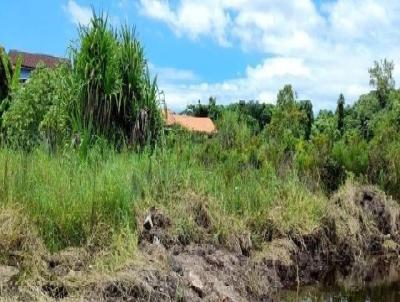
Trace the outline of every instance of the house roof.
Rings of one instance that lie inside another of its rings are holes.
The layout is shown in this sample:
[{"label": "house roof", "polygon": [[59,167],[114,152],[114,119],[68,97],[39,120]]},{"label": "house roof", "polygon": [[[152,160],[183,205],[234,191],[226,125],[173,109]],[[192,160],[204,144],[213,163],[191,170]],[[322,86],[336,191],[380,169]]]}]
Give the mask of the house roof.
[{"label": "house roof", "polygon": [[66,63],[69,61],[66,59],[48,55],[42,54],[29,53],[16,50],[10,50],[9,52],[9,56],[12,64],[15,65],[17,61],[17,59],[20,55],[22,58],[22,67],[33,69],[41,62],[47,67],[53,68],[57,66],[58,64],[62,63]]},{"label": "house roof", "polygon": [[196,117],[184,115],[175,114],[169,111],[163,113],[166,125],[170,126],[175,125],[179,125],[184,128],[188,130],[193,132],[197,132],[211,134],[216,132],[216,128],[214,123],[210,118]]}]

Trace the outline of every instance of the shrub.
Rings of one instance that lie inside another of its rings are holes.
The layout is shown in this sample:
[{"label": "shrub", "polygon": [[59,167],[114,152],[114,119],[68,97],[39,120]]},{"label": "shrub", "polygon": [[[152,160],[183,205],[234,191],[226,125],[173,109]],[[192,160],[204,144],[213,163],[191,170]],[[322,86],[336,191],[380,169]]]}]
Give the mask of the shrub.
[{"label": "shrub", "polygon": [[352,133],[347,133],[347,136],[335,144],[332,150],[332,158],[337,161],[340,165],[344,166],[346,170],[352,172],[357,175],[365,174],[368,166],[368,143],[356,132]]},{"label": "shrub", "polygon": [[54,140],[53,135],[59,139],[69,131],[68,119],[65,106],[70,103],[73,96],[73,91],[70,79],[70,72],[67,66],[60,66],[54,69],[48,69],[42,65],[32,72],[30,80],[13,93],[11,105],[9,109],[4,115],[3,125],[8,143],[13,146],[22,148],[26,150],[30,150],[34,147],[48,138],[53,144]]},{"label": "shrub", "polygon": [[217,138],[223,150],[228,149],[236,148],[242,150],[245,148],[251,136],[251,132],[246,123],[242,121],[240,121],[238,113],[235,111],[225,111],[218,125],[218,131]]}]

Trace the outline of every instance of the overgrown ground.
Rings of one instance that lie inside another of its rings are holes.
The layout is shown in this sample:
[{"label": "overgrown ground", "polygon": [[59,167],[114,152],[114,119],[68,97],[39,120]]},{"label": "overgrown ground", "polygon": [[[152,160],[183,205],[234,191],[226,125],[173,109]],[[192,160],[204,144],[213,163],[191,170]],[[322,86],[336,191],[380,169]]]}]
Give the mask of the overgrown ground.
[{"label": "overgrown ground", "polygon": [[82,161],[76,154],[49,155],[39,150],[28,154],[3,149],[0,153],[0,166],[3,167],[0,180],[2,184],[1,197],[3,206],[18,207],[29,215],[33,222],[40,227],[40,233],[46,245],[52,252],[69,246],[80,245],[107,234],[101,234],[103,225],[108,229],[112,228],[112,233],[127,232],[135,234],[143,214],[151,207],[163,208],[176,226],[176,232],[191,241],[200,235],[194,230],[192,218],[184,215],[197,199],[206,200],[212,214],[212,222],[215,239],[223,243],[232,232],[241,231],[251,228],[255,236],[261,236],[266,232],[286,233],[291,232],[298,234],[311,231],[317,227],[326,210],[327,198],[321,193],[310,192],[293,173],[284,178],[277,177],[272,167],[267,166],[260,169],[245,169],[240,173],[228,176],[223,163],[208,169],[189,157],[193,151],[188,145],[187,150],[179,152],[165,150],[151,154],[118,153],[110,152],[92,152],[89,160]]},{"label": "overgrown ground", "polygon": [[24,300],[47,300],[55,298],[114,301],[175,301],[222,301],[271,300],[278,289],[328,280],[332,270],[338,270],[337,274],[347,279],[353,274],[362,279],[371,272],[364,269],[352,270],[369,262],[369,257],[379,255],[387,259],[396,259],[399,249],[399,205],[375,188],[359,186],[350,180],[335,196],[329,197],[318,191],[311,192],[293,171],[279,177],[271,166],[266,165],[258,169],[246,169],[231,175],[225,163],[215,164],[208,168],[200,164],[195,153],[199,145],[188,144],[174,149],[164,149],[150,153],[114,152],[107,149],[95,149],[83,160],[76,152],[54,155],[38,149],[30,154],[6,149],[0,150],[1,182],[0,237],[0,263],[17,270],[2,274],[12,276],[2,287],[1,296]]},{"label": "overgrown ground", "polygon": [[13,69],[5,52],[0,48],[0,289],[1,299],[29,301],[58,299],[104,301],[271,301],[279,289],[308,284],[361,281],[354,284],[378,281],[383,276],[392,276],[392,264],[397,265],[399,250],[399,205],[395,200],[400,198],[400,90],[396,88],[392,75],[394,64],[386,60],[375,62],[369,73],[373,90],[359,98],[352,106],[346,105],[344,96],[340,94],[336,111],[322,110],[315,117],[311,101],[298,99],[292,85],[286,85],[277,93],[276,105],[241,101],[227,106],[217,105],[215,98],[210,98],[209,104],[191,105],[184,111],[189,115],[213,118],[219,131],[211,137],[188,133],[179,128],[165,130],[162,117],[163,104],[156,80],[151,77],[143,49],[134,32],[127,27],[116,29],[109,26],[104,15],[94,15],[89,26],[79,28],[79,41],[73,45],[70,63],[51,69],[39,65],[25,85],[18,84],[20,60]]}]

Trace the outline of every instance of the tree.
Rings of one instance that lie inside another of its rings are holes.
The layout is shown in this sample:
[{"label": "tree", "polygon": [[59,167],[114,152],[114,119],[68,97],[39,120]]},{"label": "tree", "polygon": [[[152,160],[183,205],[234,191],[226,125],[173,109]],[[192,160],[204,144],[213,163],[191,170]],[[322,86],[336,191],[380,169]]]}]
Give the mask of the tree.
[{"label": "tree", "polygon": [[379,117],[379,112],[383,111],[377,95],[376,92],[372,92],[360,96],[359,100],[354,104],[353,109],[352,115],[348,118],[346,117],[346,125],[352,124],[352,127],[357,127],[362,135],[365,139],[370,140],[373,136],[373,127],[374,121]]},{"label": "tree", "polygon": [[219,118],[221,114],[221,108],[216,103],[216,98],[214,97],[210,97],[209,100],[208,104],[202,104],[200,100],[199,100],[197,104],[192,104],[187,106],[187,108],[182,113],[197,117],[208,117],[212,119],[213,120],[215,120]]},{"label": "tree", "polygon": [[300,101],[299,104],[300,109],[304,114],[305,119],[304,124],[304,130],[305,128],[304,134],[305,132],[304,136],[306,140],[310,140],[309,139],[311,135],[312,125],[314,121],[314,117],[312,104],[310,100],[302,100],[304,101]]},{"label": "tree", "polygon": [[277,106],[280,107],[288,105],[291,105],[295,103],[295,93],[291,85],[290,84],[286,84],[278,93],[277,98]]},{"label": "tree", "polygon": [[208,116],[213,120],[217,120],[221,115],[221,109],[216,103],[216,97],[211,97],[209,98],[208,111]]},{"label": "tree", "polygon": [[336,109],[337,119],[337,127],[339,131],[341,136],[343,136],[344,132],[344,110],[345,100],[343,94],[340,94],[337,105],[337,111]]},{"label": "tree", "polygon": [[186,110],[182,112],[185,114],[191,115],[197,117],[208,117],[208,106],[206,105],[201,104],[201,102],[199,99],[197,104],[194,104],[188,105]]},{"label": "tree", "polygon": [[296,143],[299,139],[303,139],[305,136],[305,131],[304,122],[307,118],[305,112],[301,110],[300,106],[295,99],[295,93],[291,85],[285,85],[284,88],[279,91],[277,97],[277,105],[274,110],[272,116],[271,121],[267,128],[267,132],[270,139],[277,141],[286,151],[293,151]]},{"label": "tree", "polygon": [[395,82],[393,78],[392,73],[394,68],[394,64],[392,61],[388,61],[385,59],[379,62],[375,61],[373,67],[369,69],[370,79],[370,85],[376,88],[376,92],[378,97],[381,108],[385,108],[390,91],[394,89],[395,85]]},{"label": "tree", "polygon": [[266,125],[270,123],[272,116],[272,111],[275,106],[271,104],[259,103],[258,101],[250,100],[251,101],[240,100],[238,103],[234,103],[227,106],[226,109],[239,112],[242,119],[246,120],[248,126],[252,129],[253,133],[257,134],[264,129]]}]

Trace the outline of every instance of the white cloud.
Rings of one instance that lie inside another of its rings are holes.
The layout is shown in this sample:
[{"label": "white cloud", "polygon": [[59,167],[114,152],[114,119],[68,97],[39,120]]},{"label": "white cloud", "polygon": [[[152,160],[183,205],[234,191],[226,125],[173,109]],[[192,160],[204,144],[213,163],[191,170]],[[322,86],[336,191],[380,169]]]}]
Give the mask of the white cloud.
[{"label": "white cloud", "polygon": [[140,0],[142,14],[164,22],[179,36],[183,35],[187,35],[192,39],[196,39],[201,36],[211,36],[217,40],[222,45],[227,46],[228,44],[225,34],[225,30],[230,22],[229,15],[222,10],[220,8],[218,1],[208,0],[186,0],[182,1],[176,10],[172,9],[168,1],[162,0]]},{"label": "white cloud", "polygon": [[186,83],[193,82],[199,79],[198,78],[198,77],[193,71],[189,70],[179,69],[168,67],[159,67],[154,65],[150,63],[149,66],[151,73],[157,76],[159,84],[160,83],[170,83],[175,82]]},{"label": "white cloud", "polygon": [[247,69],[247,73],[248,77],[256,81],[265,81],[270,80],[276,77],[296,76],[303,77],[309,77],[311,72],[309,68],[305,66],[303,59],[295,58],[270,58],[265,60],[263,64],[259,65],[254,68],[249,66]]},{"label": "white cloud", "polygon": [[70,18],[71,22],[72,22],[77,25],[88,25],[90,21],[92,14],[92,13],[91,9],[87,7],[81,6],[76,2],[72,0],[69,0],[67,4],[63,7],[65,11],[66,12],[67,12]]},{"label": "white cloud", "polygon": [[300,97],[311,99],[317,109],[334,107],[339,93],[343,92],[349,102],[353,102],[360,94],[369,91],[368,67],[376,60],[384,58],[393,59],[397,67],[394,72],[398,85],[400,80],[400,29],[400,0],[345,0],[327,1],[318,8],[313,0],[179,0],[173,6],[168,0],[140,0],[142,14],[165,23],[179,36],[186,36],[193,40],[209,36],[221,46],[238,45],[247,52],[257,52],[265,55],[264,60],[255,66],[247,66],[244,77],[227,79],[218,83],[175,83],[164,81],[166,93],[167,101],[182,107],[199,99],[206,100],[211,95],[217,96],[221,102],[235,101],[241,98],[250,99],[254,98],[263,101],[273,101],[278,90],[286,83],[292,83]]}]

